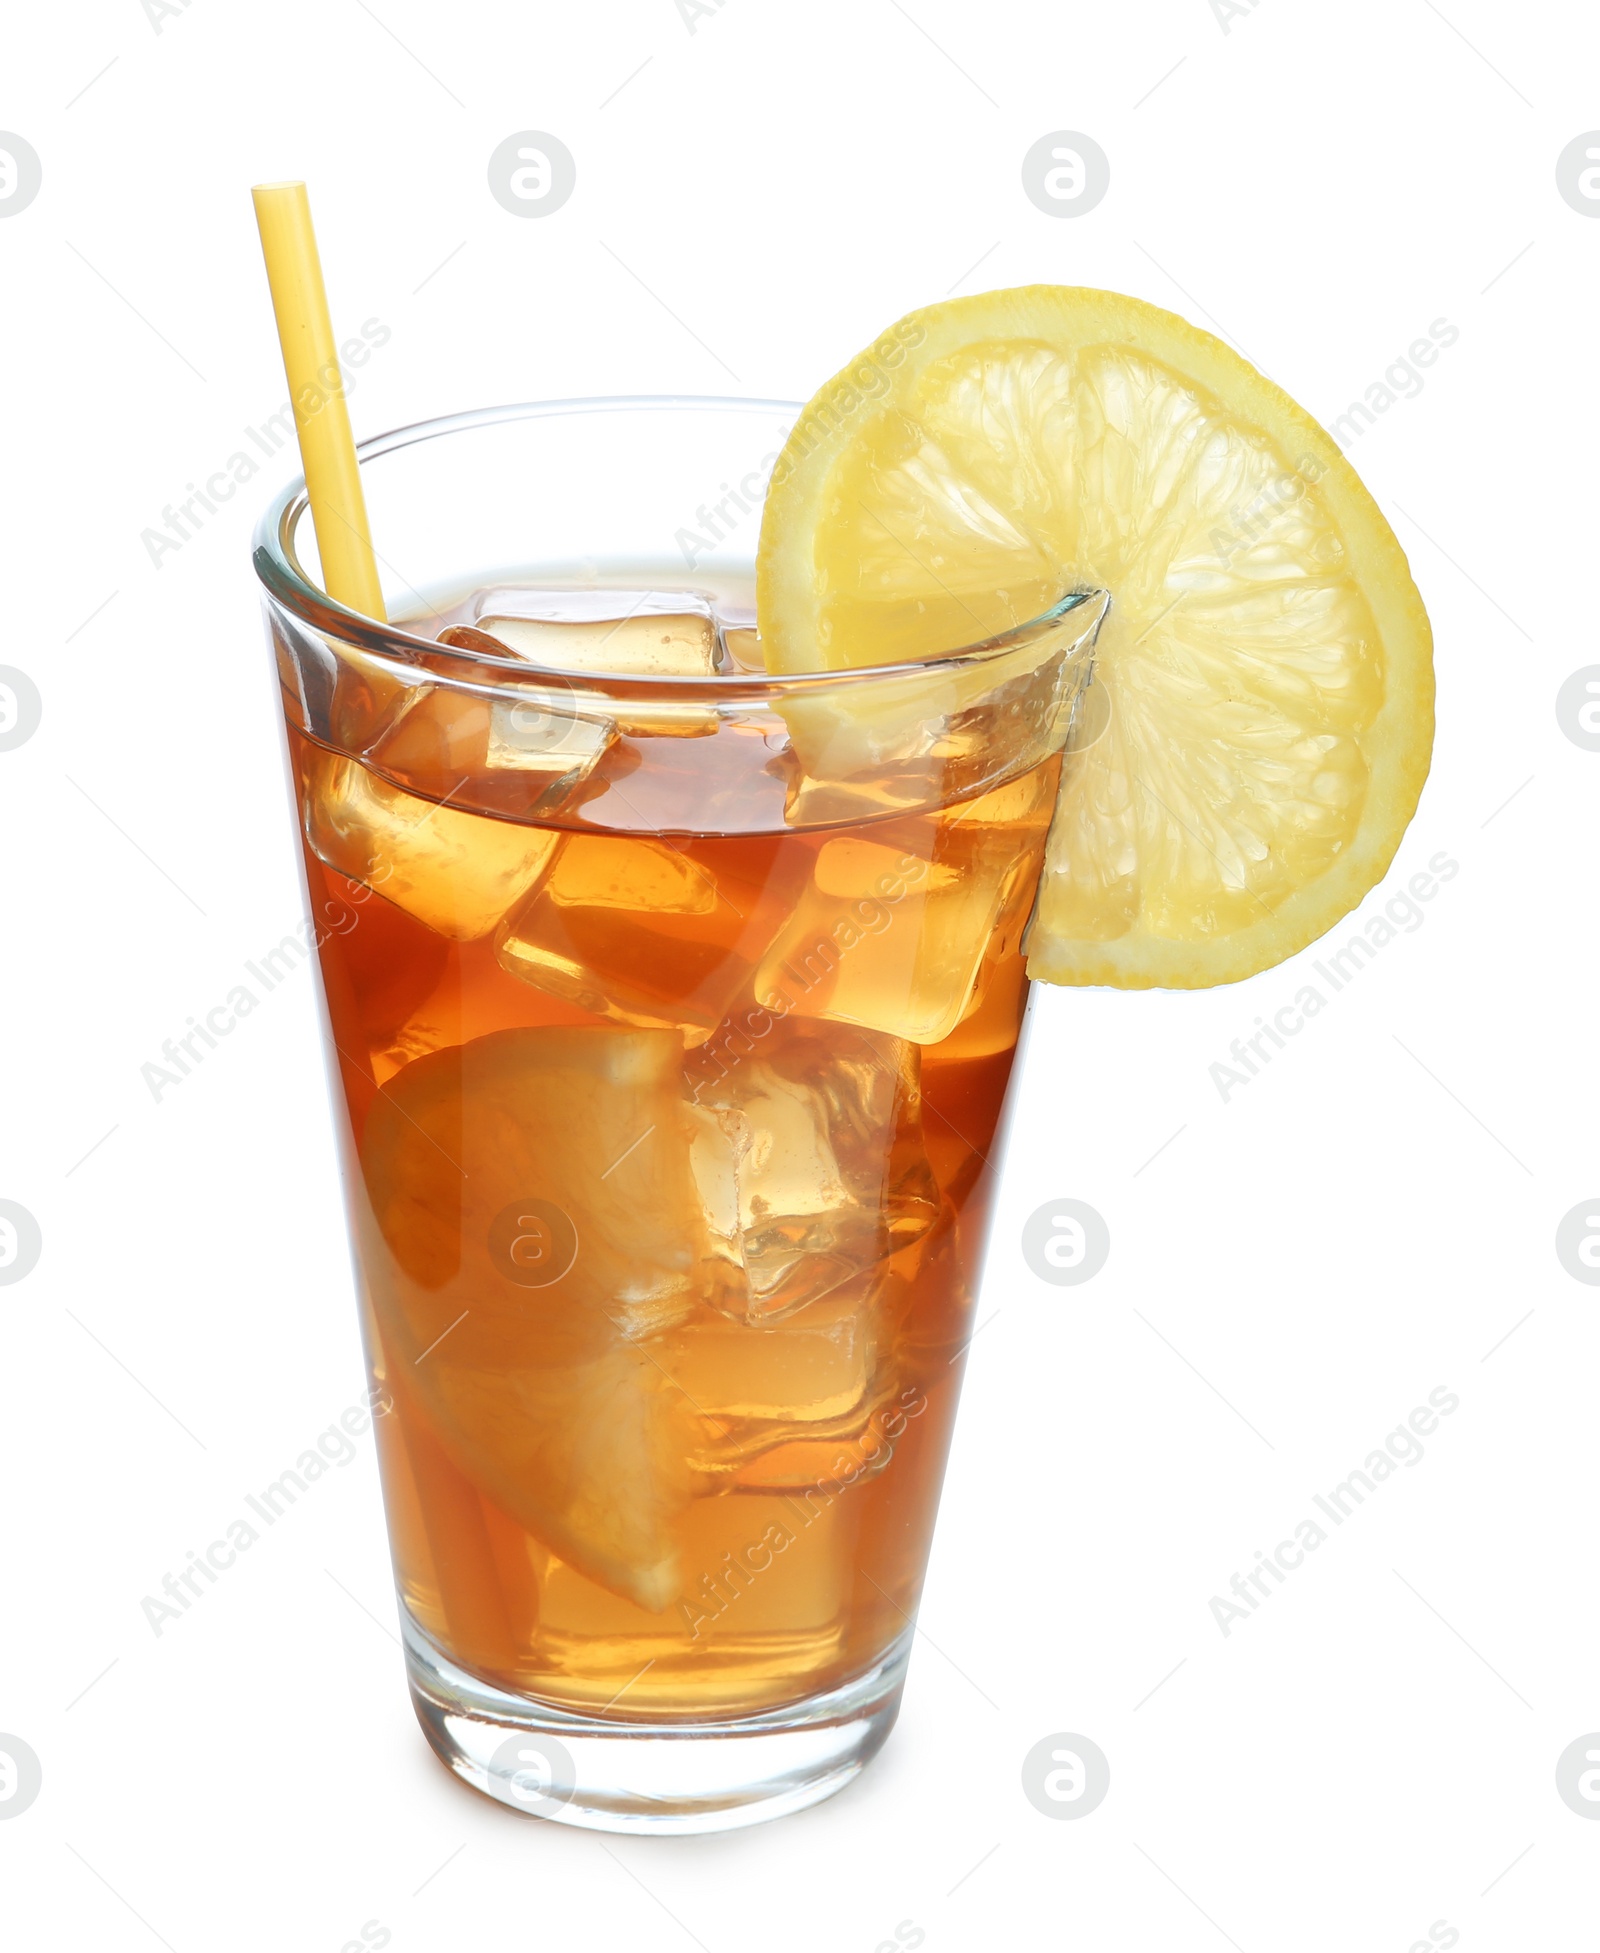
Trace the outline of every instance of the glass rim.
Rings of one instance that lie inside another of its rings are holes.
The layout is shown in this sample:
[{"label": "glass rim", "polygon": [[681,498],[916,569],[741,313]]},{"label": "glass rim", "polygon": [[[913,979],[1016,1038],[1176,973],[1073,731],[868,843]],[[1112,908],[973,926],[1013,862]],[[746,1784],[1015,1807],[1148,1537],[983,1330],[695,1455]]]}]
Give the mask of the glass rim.
[{"label": "glass rim", "polygon": [[[435,681],[451,682],[450,661],[464,667],[457,683],[478,690],[485,670],[503,671],[507,681],[623,691],[634,696],[705,696],[716,691],[732,696],[813,695],[866,680],[882,682],[974,670],[999,659],[1057,626],[1065,615],[1098,599],[1109,605],[1109,594],[1100,588],[1069,588],[1041,614],[1004,631],[922,659],[803,672],[724,672],[704,676],[566,671],[510,656],[499,660],[483,652],[450,646],[346,607],[313,582],[300,561],[292,538],[309,505],[303,473],[290,480],[260,515],[252,537],[252,564],[266,595],[311,629],[414,668],[423,661]],[[516,421],[594,414],[637,412],[739,412],[799,415],[804,403],[758,397],[666,394],[573,397],[478,408],[404,424],[356,444],[360,465],[428,440]]]}]

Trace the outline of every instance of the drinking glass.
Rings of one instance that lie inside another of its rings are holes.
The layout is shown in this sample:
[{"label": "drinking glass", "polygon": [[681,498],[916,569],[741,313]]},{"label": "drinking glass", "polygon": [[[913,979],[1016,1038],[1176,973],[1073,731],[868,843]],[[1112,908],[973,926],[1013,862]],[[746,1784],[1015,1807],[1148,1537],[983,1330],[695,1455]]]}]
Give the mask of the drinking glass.
[{"label": "drinking glass", "polygon": [[427,1739],[455,1773],[512,1808],[595,1829],[721,1830],[805,1807],[847,1783],[882,1744],[897,1713],[951,1431],[1027,986],[1022,951],[1059,777],[1107,599],[1081,590],[1006,634],[910,664],[775,677],[764,670],[754,608],[754,561],[765,482],[798,410],[784,402],[654,399],[558,402],[463,414],[372,439],[359,452],[390,622],[354,615],[322,592],[302,483],[276,500],[255,536],[319,959],[351,1235],[411,1695]]}]

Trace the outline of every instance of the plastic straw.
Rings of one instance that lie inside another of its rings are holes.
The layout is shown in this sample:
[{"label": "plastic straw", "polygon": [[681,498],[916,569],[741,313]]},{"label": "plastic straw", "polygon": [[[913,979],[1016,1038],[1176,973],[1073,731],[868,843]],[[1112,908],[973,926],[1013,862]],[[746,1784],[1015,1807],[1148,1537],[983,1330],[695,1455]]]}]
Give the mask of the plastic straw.
[{"label": "plastic straw", "polygon": [[252,193],[296,426],[326,590],[340,605],[382,620],[386,613],[369,531],[362,486],[305,183],[287,182],[254,186]]}]

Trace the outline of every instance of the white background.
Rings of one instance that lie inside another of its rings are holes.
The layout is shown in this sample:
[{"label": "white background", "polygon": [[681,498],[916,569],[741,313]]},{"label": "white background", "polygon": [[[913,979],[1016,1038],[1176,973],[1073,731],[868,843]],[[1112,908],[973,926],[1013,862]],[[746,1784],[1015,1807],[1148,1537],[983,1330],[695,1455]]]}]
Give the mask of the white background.
[{"label": "white background", "polygon": [[[547,1945],[870,1952],[908,1920],[937,1948],[1408,1949],[1446,1920],[1466,1950],[1589,1944],[1599,1831],[1556,1796],[1556,1756],[1600,1723],[1595,1513],[1597,1296],[1556,1260],[1557,1222],[1600,1188],[1593,1110],[1595,756],[1561,735],[1555,690],[1595,652],[1596,223],[1558,197],[1557,153],[1600,120],[1600,23],[1574,6],[1380,0],[1135,5],[729,0],[689,23],[676,0],[554,7],[412,0],[80,0],[12,11],[2,33],[0,120],[42,155],[42,194],[0,225],[6,648],[43,693],[42,729],[0,760],[7,932],[0,1191],[40,1219],[40,1265],[0,1294],[0,1725],[42,1758],[43,1793],[0,1831],[0,1936],[24,1947],[337,1950],[378,1920],[399,1950]],[[1439,638],[1439,754],[1383,899],[1441,849],[1460,865],[1425,914],[1226,1104],[1207,1069],[1301,986],[1312,958],[1211,995],[1042,995],[905,1710],[888,1748],[857,1786],[810,1814],[722,1840],[604,1841],[502,1813],[435,1764],[406,1706],[370,1439],[158,1639],[139,1605],[363,1391],[310,981],[287,982],[193,1077],[155,1103],[139,1072],[300,916],[281,757],[246,541],[288,465],[272,464],[181,549],[152,564],[141,536],[284,398],[247,190],[255,179],[308,178],[339,326],[390,325],[351,400],[358,434],[474,404],[620,390],[804,395],[904,310],[956,291],[1050,279],[1130,290],[1226,332],[1326,423],[1441,317],[1460,339],[1350,450],[1409,552]],[[1209,1605],[1441,1384],[1461,1403],[1407,1467],[1226,1638]],[[528,127],[556,132],[577,157],[577,193],[538,222],[507,215],[485,187],[494,145]],[[1056,1731],[1088,1734],[1110,1757],[1111,1794],[1080,1822],[1041,1817],[1021,1794],[1023,1754]],[[1107,1217],[1112,1255],[1092,1284],[1049,1288],[1021,1260],[1025,1217],[1068,1194]],[[1022,153],[1056,129],[1088,131],[1111,158],[1111,191],[1091,214],[1047,216],[1022,194]]]}]

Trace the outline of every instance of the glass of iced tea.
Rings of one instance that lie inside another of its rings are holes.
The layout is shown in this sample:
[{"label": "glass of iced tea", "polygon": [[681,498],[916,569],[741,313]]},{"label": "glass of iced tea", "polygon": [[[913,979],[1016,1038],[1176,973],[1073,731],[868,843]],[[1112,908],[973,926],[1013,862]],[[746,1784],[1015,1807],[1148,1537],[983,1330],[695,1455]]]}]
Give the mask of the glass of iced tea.
[{"label": "glass of iced tea", "polygon": [[300,484],[273,505],[256,536],[325,996],[356,1267],[411,1691],[425,1734],[453,1771],[508,1806],[595,1829],[721,1830],[805,1807],[850,1781],[883,1742],[897,1713],[959,1386],[1026,986],[1022,950],[1063,752],[1078,713],[1104,597],[1073,591],[1024,628],[920,663],[783,678],[765,673],[754,608],[754,560],[765,480],[798,409],[773,401],[578,401],[474,413],[396,431],[359,451],[392,621],[363,619],[324,596]]}]

